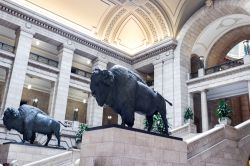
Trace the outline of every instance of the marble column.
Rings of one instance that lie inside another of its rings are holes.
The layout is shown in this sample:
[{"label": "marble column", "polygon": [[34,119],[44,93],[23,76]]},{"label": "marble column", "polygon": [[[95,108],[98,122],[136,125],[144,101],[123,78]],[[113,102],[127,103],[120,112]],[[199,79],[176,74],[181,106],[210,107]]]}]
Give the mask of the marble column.
[{"label": "marble column", "polygon": [[188,107],[190,107],[194,113],[194,104],[193,97],[193,93],[188,93]]},{"label": "marble column", "polygon": [[23,89],[24,85],[27,67],[31,48],[33,36],[32,32],[25,31],[21,28],[17,33],[17,41],[15,53],[15,58],[13,63],[10,81],[8,87],[8,91],[6,96],[5,107],[5,108],[10,107],[18,108],[20,104]]},{"label": "marble column", "polygon": [[55,96],[56,92],[57,82],[52,82],[51,85],[50,94],[49,103],[48,110],[48,114],[52,117],[54,114],[54,105],[56,94]]},{"label": "marble column", "polygon": [[201,93],[201,109],[202,125],[202,132],[203,132],[207,131],[209,127],[208,120],[208,114],[207,101],[207,97],[206,90],[202,90]]},{"label": "marble column", "polygon": [[154,69],[154,90],[155,90],[161,94],[162,94],[163,90],[163,84],[162,86],[163,80],[163,63],[160,59],[158,62],[158,60],[154,62],[153,61]]},{"label": "marble column", "polygon": [[74,48],[68,47],[63,46],[60,50],[59,53],[59,67],[60,71],[58,77],[56,85],[55,95],[53,108],[53,113],[52,115],[55,119],[63,121],[65,120],[65,116],[66,112],[68,95],[70,79],[72,62],[73,58],[74,50]]},{"label": "marble column", "polygon": [[[88,99],[87,112],[87,124],[90,126],[100,126],[102,125],[103,115],[103,107],[98,106],[98,105],[95,98],[90,94],[89,95]],[[107,68],[107,62],[97,59],[91,64],[93,64],[92,69],[93,71],[96,68],[103,70]]]},{"label": "marble column", "polygon": [[8,90],[11,74],[11,69],[7,69],[6,67],[5,71],[6,69],[5,81],[4,90],[2,95],[1,93],[2,97],[1,96],[2,100],[0,112],[0,117],[2,116],[4,111],[6,100]]},{"label": "marble column", "polygon": [[172,51],[169,51],[169,55],[163,60],[163,65],[162,82],[162,89],[163,87],[162,93],[163,97],[172,103],[173,105],[171,106],[166,102],[167,115],[168,123],[169,123],[171,127],[175,126],[175,122],[180,121],[181,121],[181,118],[175,118],[174,106],[174,79],[173,62],[174,55],[173,57]]}]

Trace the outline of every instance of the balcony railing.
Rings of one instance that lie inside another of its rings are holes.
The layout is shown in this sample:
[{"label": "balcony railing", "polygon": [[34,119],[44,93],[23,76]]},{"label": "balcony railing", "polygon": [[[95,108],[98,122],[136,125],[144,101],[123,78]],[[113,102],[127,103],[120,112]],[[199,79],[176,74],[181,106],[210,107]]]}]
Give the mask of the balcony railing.
[{"label": "balcony railing", "polygon": [[205,69],[205,75],[211,74],[214,73],[225,70],[231,68],[242,65],[244,64],[243,57],[242,59],[238,59],[233,61],[229,61],[225,63],[215,66]]},{"label": "balcony railing", "polygon": [[30,53],[30,59],[31,59],[38,62],[49,65],[49,66],[56,67],[57,69],[58,65],[58,62],[50,59],[48,58],[46,58],[42,56],[38,55],[34,53]]},{"label": "balcony railing", "polygon": [[14,53],[15,47],[4,43],[0,42],[0,49],[13,53]]},{"label": "balcony railing", "polygon": [[[218,72],[229,69],[230,68],[236,67],[244,64],[244,62],[243,57],[242,59],[238,59],[233,61],[229,61],[225,63],[218,65],[208,68],[205,69],[205,75],[207,75]],[[190,73],[190,79],[195,78],[199,77],[198,76],[198,72],[192,72],[194,73]]]},{"label": "balcony railing", "polygon": [[71,68],[71,73],[72,73],[85,77],[90,78],[91,77],[91,73],[84,71],[74,67]]}]

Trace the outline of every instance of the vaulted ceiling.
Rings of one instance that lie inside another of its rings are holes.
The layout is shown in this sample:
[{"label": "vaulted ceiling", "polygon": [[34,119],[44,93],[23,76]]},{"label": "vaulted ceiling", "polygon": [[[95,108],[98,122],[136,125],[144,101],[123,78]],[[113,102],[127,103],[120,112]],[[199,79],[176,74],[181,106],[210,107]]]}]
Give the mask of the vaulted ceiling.
[{"label": "vaulted ceiling", "polygon": [[21,0],[17,1],[14,1],[37,12],[79,31],[111,45],[126,52],[132,56],[136,53],[165,39],[175,38],[180,29],[190,16],[202,6],[204,5],[205,0],[52,0]]}]

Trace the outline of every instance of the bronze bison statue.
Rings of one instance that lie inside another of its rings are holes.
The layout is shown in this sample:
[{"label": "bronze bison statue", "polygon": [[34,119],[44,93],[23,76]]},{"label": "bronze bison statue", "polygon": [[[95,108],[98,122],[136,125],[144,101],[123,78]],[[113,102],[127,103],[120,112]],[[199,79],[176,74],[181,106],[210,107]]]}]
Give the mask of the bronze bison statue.
[{"label": "bronze bison statue", "polygon": [[148,131],[152,130],[153,119],[153,115],[159,112],[163,121],[165,129],[164,133],[168,135],[168,124],[166,116],[166,102],[172,105],[169,101],[165,100],[159,93],[155,92],[152,88],[148,87],[142,79],[137,74],[130,70],[126,68],[116,65],[109,70],[105,70],[95,69],[92,74],[91,79],[90,87],[92,94],[96,99],[99,106],[109,105],[113,110],[121,116],[122,122],[121,126],[133,127],[134,123],[134,117],[135,112],[141,114],[145,114],[148,122]]},{"label": "bronze bison statue", "polygon": [[58,146],[60,146],[60,122],[56,121],[48,116],[47,114],[42,111],[38,108],[28,105],[22,105],[17,109],[11,108],[7,108],[4,113],[3,122],[7,129],[9,130],[14,129],[18,131],[19,133],[23,134],[23,138],[22,142],[29,141],[32,145],[34,142],[36,137],[36,133],[39,133],[47,135],[47,140],[45,144],[46,147],[51,139],[53,133],[56,137],[58,141]]}]

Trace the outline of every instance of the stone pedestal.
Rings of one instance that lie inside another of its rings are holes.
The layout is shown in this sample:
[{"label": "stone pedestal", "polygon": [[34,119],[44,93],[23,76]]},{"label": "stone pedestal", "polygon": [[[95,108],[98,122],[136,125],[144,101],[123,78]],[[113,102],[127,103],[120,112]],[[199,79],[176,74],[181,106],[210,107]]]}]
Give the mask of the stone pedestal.
[{"label": "stone pedestal", "polygon": [[8,144],[4,144],[0,145],[0,164],[6,163],[10,163],[16,160],[19,165],[23,165],[29,163],[39,160],[58,154],[65,152],[67,150],[56,148],[40,146],[37,146],[29,144],[9,143]]},{"label": "stone pedestal", "polygon": [[174,137],[167,137],[160,135],[154,134],[150,134],[146,131],[137,129],[123,128],[117,125],[113,125],[106,127],[99,127],[93,128],[89,131],[84,134],[83,139],[81,150],[81,157],[80,166],[131,166],[139,165],[148,166],[182,165],[187,165],[187,146],[185,142],[178,138]]}]

